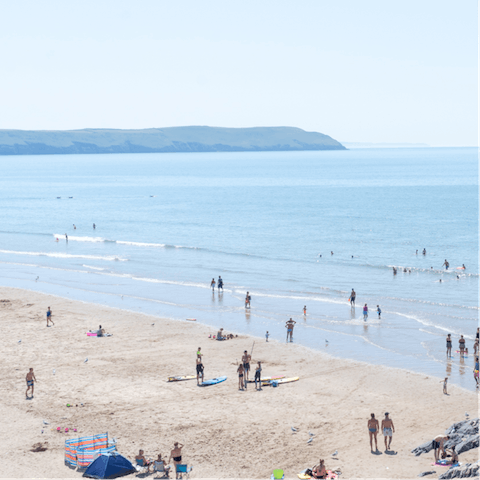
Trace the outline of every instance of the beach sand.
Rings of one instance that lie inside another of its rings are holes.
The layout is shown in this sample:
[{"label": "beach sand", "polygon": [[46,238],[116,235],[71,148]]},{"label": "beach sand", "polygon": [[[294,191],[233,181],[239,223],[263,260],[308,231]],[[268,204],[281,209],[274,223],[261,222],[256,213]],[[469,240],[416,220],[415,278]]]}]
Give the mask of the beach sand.
[{"label": "beach sand", "polygon": [[[1,398],[3,477],[79,478],[81,473],[64,466],[64,440],[69,438],[106,432],[116,438],[119,452],[132,460],[141,447],[147,457],[169,454],[175,440],[184,444],[183,460],[193,467],[192,478],[269,478],[273,468],[282,468],[287,478],[296,478],[296,474],[324,458],[328,469],[341,468],[343,478],[414,478],[421,472],[435,469],[439,475],[445,468],[432,467],[433,453],[415,457],[410,450],[440,433],[453,423],[464,419],[467,411],[472,418],[478,415],[478,395],[449,384],[449,396],[443,395],[440,379],[410,372],[338,359],[297,345],[271,342],[242,335],[225,342],[212,341],[207,335],[217,333],[213,329],[193,322],[169,320],[17,289],[0,288],[0,319],[2,327]],[[252,385],[244,392],[238,390],[237,363],[245,349],[251,350],[254,340],[253,363],[262,360],[264,375],[300,376],[300,381],[256,391]],[[378,436],[380,455],[370,454],[367,420],[373,412],[380,421],[385,411],[389,412],[395,426],[391,454],[386,454],[382,435]],[[167,384],[168,375],[195,375],[196,350],[200,346],[204,355],[206,379],[226,374],[228,381],[200,389],[195,380]],[[31,366],[37,378],[33,400],[25,400],[25,376]],[[101,325],[114,336],[105,338],[87,337],[86,332]],[[478,449],[460,455],[461,463],[478,460]],[[55,326],[46,328],[45,313],[49,305],[52,309]],[[56,433],[56,427],[78,428],[77,434]],[[31,452],[32,445],[42,442],[48,449],[42,452]],[[308,431],[316,434],[310,445]],[[473,375],[469,364],[464,375]],[[335,460],[331,455],[336,449],[339,455]],[[299,430],[292,434],[291,426]]]}]

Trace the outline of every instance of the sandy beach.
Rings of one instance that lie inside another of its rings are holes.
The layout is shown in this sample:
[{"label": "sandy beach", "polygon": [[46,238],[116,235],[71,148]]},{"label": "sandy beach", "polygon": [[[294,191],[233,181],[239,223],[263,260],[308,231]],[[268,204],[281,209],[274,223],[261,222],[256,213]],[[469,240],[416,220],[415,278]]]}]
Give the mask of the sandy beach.
[{"label": "sandy beach", "polygon": [[[328,469],[341,469],[341,478],[414,478],[421,472],[432,470],[433,453],[416,457],[409,451],[440,433],[469,412],[472,418],[478,414],[478,396],[474,393],[449,384],[449,396],[442,394],[441,379],[400,370],[337,359],[294,344],[282,344],[242,335],[223,343],[207,338],[217,332],[194,322],[169,320],[12,288],[0,288],[0,322],[8,334],[0,339],[3,354],[0,410],[4,435],[2,452],[5,459],[2,477],[80,478],[81,473],[64,466],[64,440],[69,438],[106,432],[116,438],[119,452],[132,460],[141,447],[150,459],[161,453],[168,456],[175,440],[184,444],[183,458],[193,469],[192,478],[268,478],[274,468],[282,468],[287,478],[296,478],[296,474],[324,458]],[[299,376],[298,382],[255,390],[239,391],[236,369],[244,349],[250,351],[255,340],[252,363],[262,360],[264,375]],[[370,453],[367,422],[372,412],[380,421],[388,410],[395,426],[391,452],[385,453],[383,436],[378,436],[379,454]],[[226,375],[228,380],[218,385],[198,388],[195,380],[168,384],[168,375],[195,375],[195,355],[198,346],[202,347],[206,379]],[[25,400],[25,376],[31,366],[37,378],[33,400]],[[113,336],[105,338],[87,337],[86,332],[100,324]],[[478,460],[478,449],[460,455],[461,463]],[[50,305],[55,326],[46,328],[45,313]],[[40,442],[48,448],[42,452],[31,452],[32,446]],[[57,433],[56,427],[78,429],[77,433]],[[314,433],[314,440],[308,445],[309,432]],[[338,449],[337,460],[330,455]],[[434,467],[439,475],[445,469]]]}]

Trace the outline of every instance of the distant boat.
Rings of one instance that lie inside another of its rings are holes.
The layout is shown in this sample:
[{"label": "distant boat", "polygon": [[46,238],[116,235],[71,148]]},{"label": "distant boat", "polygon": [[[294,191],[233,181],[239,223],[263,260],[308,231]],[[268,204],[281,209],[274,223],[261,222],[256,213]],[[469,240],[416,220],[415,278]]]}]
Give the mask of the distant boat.
[{"label": "distant boat", "polygon": [[61,197],[57,197],[57,199],[61,199]]},{"label": "distant boat", "polygon": [[69,199],[73,199],[75,197],[71,196],[73,197],[69,197]]}]

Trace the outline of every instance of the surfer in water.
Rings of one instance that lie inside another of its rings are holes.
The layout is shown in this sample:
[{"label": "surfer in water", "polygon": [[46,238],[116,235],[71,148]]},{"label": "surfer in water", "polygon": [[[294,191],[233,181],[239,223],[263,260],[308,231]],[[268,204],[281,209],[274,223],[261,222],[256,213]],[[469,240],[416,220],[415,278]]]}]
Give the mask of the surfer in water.
[{"label": "surfer in water", "polygon": [[425,255],[426,255],[426,250],[424,247],[422,254]]},{"label": "surfer in water", "polygon": [[68,235],[65,233],[66,242],[68,243]]},{"label": "surfer in water", "polygon": [[96,226],[94,222],[93,225],[93,229],[96,229]]}]

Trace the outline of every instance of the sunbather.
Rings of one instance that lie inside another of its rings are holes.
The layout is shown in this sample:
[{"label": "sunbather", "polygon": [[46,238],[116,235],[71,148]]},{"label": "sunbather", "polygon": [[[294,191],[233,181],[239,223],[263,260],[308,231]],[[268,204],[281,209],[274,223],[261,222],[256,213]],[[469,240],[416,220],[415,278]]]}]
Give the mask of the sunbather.
[{"label": "sunbather", "polygon": [[139,450],[139,454],[135,457],[136,463],[140,466],[146,467],[147,468],[147,472],[150,472],[150,467],[152,464],[152,462],[147,461],[147,460],[144,456],[144,452],[143,450]]},{"label": "sunbather", "polygon": [[[174,449],[172,449],[168,462],[169,464],[171,459],[173,459],[175,467],[176,468],[178,464],[181,464],[182,458],[182,449],[185,445],[178,443],[180,442],[175,442],[174,445]],[[178,474],[176,470],[176,478],[178,478]]]},{"label": "sunbather", "polygon": [[170,467],[169,465],[165,465],[165,461],[162,459],[162,455],[160,454],[158,454],[158,458],[155,460],[154,465],[154,470],[161,471],[163,466],[163,468],[167,477],[169,476]]},{"label": "sunbather", "polygon": [[319,463],[319,464],[314,466],[312,469],[312,477],[316,479],[324,479],[327,477],[327,473],[326,468],[324,464],[324,460],[320,458]]},{"label": "sunbather", "polygon": [[105,333],[105,329],[103,329],[101,325],[99,325],[99,329],[97,331],[97,337],[102,337]]}]

